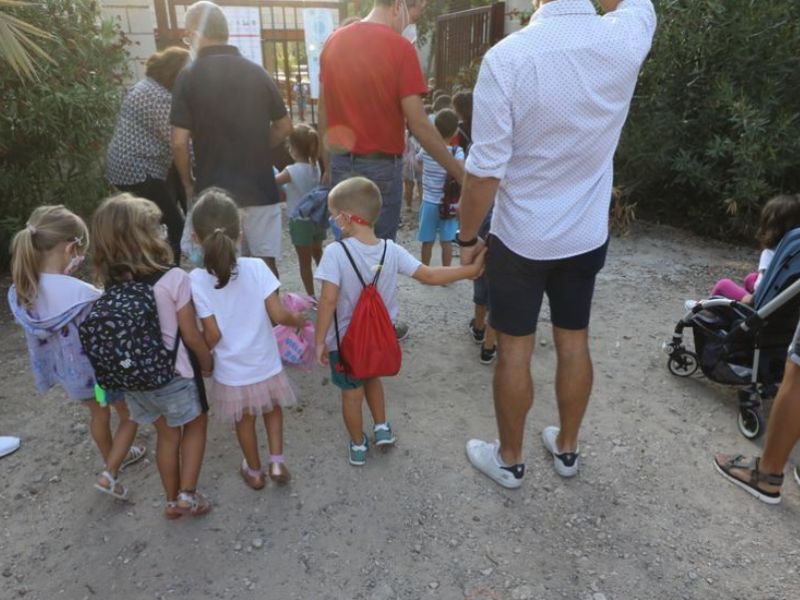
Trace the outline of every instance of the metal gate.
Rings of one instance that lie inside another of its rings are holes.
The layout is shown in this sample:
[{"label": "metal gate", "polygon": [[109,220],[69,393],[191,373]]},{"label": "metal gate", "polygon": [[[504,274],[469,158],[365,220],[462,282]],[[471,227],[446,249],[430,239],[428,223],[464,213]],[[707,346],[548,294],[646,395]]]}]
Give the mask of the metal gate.
[{"label": "metal gate", "polygon": [[438,16],[436,20],[436,56],[435,69],[437,86],[445,88],[451,87],[461,71],[481,59],[488,49],[504,37],[505,2],[497,2],[490,5]]},{"label": "metal gate", "polygon": [[[311,98],[302,9],[307,8],[324,8],[337,10],[337,23],[346,17],[349,2],[334,0],[214,0],[224,9],[257,9],[261,62],[278,84],[293,120],[316,122],[317,101]],[[195,0],[154,0],[157,27],[155,33],[156,45],[159,50],[176,45],[183,45],[185,12]]]}]

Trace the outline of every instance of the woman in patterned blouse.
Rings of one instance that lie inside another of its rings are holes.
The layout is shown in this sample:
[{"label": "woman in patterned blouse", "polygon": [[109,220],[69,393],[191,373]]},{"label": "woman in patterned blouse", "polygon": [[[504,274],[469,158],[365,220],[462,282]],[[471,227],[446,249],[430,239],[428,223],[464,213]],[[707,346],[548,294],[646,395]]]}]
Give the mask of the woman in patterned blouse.
[{"label": "woman in patterned blouse", "polygon": [[171,188],[167,183],[168,175],[173,159],[170,144],[171,129],[169,119],[173,86],[180,71],[190,59],[190,53],[183,48],[171,47],[150,57],[146,64],[146,76],[132,87],[124,99],[107,155],[106,174],[109,181],[118,189],[155,202],[162,211],[162,222],[167,226],[170,243],[175,253],[176,261],[180,256],[180,242],[183,226],[183,217]]}]

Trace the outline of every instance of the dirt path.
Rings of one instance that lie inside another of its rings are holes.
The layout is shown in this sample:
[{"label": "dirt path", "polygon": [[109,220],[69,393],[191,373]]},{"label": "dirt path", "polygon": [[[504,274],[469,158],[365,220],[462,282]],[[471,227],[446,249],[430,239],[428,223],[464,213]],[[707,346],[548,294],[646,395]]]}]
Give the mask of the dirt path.
[{"label": "dirt path", "polygon": [[[22,334],[0,308],[0,432],[22,435],[24,449],[0,462],[0,598],[176,599],[203,598],[288,600],[490,599],[664,600],[687,599],[792,599],[800,597],[800,490],[790,479],[782,507],[765,507],[717,477],[711,466],[712,451],[757,451],[736,430],[735,392],[700,380],[676,380],[667,373],[661,346],[679,316],[684,298],[701,296],[718,276],[743,273],[756,261],[756,252],[704,242],[671,229],[640,225],[629,238],[614,239],[597,290],[592,340],[597,382],[582,436],[583,470],[577,479],[565,482],[555,475],[538,439],[542,427],[554,421],[554,355],[546,313],[543,317],[533,369],[537,394],[526,446],[528,474],[521,490],[505,491],[474,471],[463,456],[467,437],[495,435],[489,368],[481,366],[465,328],[472,308],[469,283],[433,289],[402,281],[403,316],[414,328],[405,348],[404,371],[386,385],[390,416],[399,434],[398,448],[386,455],[371,454],[365,469],[354,469],[345,462],[345,435],[335,391],[321,368],[308,375],[291,374],[301,390],[302,408],[286,414],[286,456],[296,478],[288,488],[252,492],[238,479],[239,454],[232,429],[213,422],[201,484],[218,505],[207,519],[169,523],[162,518],[161,488],[154,463],[137,465],[124,475],[134,502],[113,503],[90,488],[98,462],[86,429],[83,408],[61,405],[57,391],[41,399],[33,390]],[[288,255],[282,266],[287,289],[299,289],[294,259]],[[156,438],[146,430],[141,433],[152,451]]]}]

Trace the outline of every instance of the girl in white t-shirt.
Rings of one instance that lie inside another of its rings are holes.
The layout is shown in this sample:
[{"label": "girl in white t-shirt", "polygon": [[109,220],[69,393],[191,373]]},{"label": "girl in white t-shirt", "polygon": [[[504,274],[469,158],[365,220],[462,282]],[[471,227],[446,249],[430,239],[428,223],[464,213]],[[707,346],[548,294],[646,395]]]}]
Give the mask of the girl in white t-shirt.
[{"label": "girl in white t-shirt", "polygon": [[191,274],[193,299],[203,326],[205,339],[214,356],[212,399],[215,415],[222,420],[235,422],[237,435],[244,457],[240,470],[243,480],[253,489],[262,489],[266,481],[261,466],[255,425],[259,415],[263,415],[268,437],[270,455],[268,470],[269,477],[279,483],[286,483],[290,477],[283,455],[283,424],[282,407],[295,405],[296,399],[283,368],[271,322],[296,327],[304,326],[305,316],[287,311],[278,297],[279,282],[261,259],[237,257],[237,246],[241,239],[241,227],[239,213],[235,203],[223,190],[212,188],[203,193],[194,208],[192,218],[194,233],[204,252],[204,269],[195,269]]},{"label": "girl in white t-shirt", "polygon": [[[319,140],[317,132],[308,125],[297,124],[288,140],[290,154],[295,162],[276,176],[276,183],[284,186],[287,204],[287,212],[291,215],[304,196],[320,185],[319,154]],[[290,219],[289,224],[290,236],[298,257],[301,278],[308,296],[315,296],[312,268],[312,258],[318,266],[322,255],[322,244],[326,237],[326,228],[310,220],[298,219]]]},{"label": "girl in white t-shirt", "polygon": [[[78,333],[78,327],[102,292],[97,288],[71,275],[82,262],[89,243],[88,229],[82,219],[62,206],[42,206],[33,211],[25,228],[16,234],[12,243],[12,286],[9,291],[9,303],[16,320],[24,329],[36,386],[42,394],[57,384],[63,388],[69,400],[81,402],[90,412],[90,432],[104,462],[103,471],[95,483],[95,489],[120,499],[127,498],[127,489],[116,481],[119,470],[145,456],[145,447],[132,446],[137,430],[137,424],[130,419],[128,409],[121,393],[106,393],[107,402],[102,405],[95,400],[95,377],[93,369],[82,348]],[[110,426],[111,415],[108,404],[114,407],[119,417],[119,425],[114,435]]]},{"label": "girl in white t-shirt", "polygon": [[[756,237],[762,249],[757,272],[750,273],[745,278],[742,286],[728,278],[718,281],[712,289],[711,296],[720,296],[752,305],[755,293],[775,254],[775,249],[788,231],[800,226],[800,195],[779,195],[769,200],[762,209],[758,231]],[[696,301],[686,301],[686,308],[690,311]]]}]

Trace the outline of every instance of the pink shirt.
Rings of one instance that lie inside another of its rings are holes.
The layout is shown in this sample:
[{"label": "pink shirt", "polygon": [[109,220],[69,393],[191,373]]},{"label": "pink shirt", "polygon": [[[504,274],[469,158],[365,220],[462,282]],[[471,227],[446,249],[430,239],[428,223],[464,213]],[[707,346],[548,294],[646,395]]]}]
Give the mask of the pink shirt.
[{"label": "pink shirt", "polygon": [[[191,286],[191,280],[188,274],[179,268],[173,268],[160,278],[153,288],[159,317],[160,325],[165,346],[170,350],[174,348],[175,341],[178,328],[177,312],[192,301]],[[187,351],[182,341],[177,354],[176,367],[176,373],[185,378],[193,378],[194,374]]]}]

